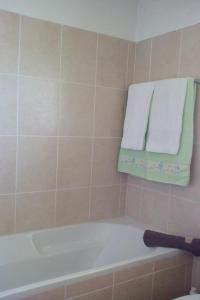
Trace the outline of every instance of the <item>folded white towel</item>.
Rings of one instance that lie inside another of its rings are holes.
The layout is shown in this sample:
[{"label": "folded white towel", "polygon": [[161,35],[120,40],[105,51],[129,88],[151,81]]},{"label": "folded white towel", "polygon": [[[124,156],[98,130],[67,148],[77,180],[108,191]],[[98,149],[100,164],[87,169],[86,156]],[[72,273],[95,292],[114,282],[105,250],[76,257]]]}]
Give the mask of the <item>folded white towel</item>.
[{"label": "folded white towel", "polygon": [[173,79],[158,81],[155,87],[154,94],[152,102],[151,111],[149,122],[149,129],[146,150],[150,152],[162,153],[173,154],[177,154],[179,150],[181,134],[182,132],[182,123],[187,87],[187,80],[189,79],[183,78]]},{"label": "folded white towel", "polygon": [[121,147],[127,149],[140,150],[144,150],[145,141],[145,137],[148,123],[149,113],[151,102],[152,97],[155,85],[155,82],[149,82],[145,83],[141,83],[132,85],[129,88],[128,96],[128,100],[124,125],[123,136]]}]

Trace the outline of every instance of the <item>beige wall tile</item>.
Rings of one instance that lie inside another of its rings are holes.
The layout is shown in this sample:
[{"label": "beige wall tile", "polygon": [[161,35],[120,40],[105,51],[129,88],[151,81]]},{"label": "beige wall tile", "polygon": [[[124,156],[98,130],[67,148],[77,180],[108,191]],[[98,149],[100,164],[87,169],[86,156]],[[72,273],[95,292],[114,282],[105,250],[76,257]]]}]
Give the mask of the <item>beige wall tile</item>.
[{"label": "beige wall tile", "polygon": [[70,81],[76,82],[80,82],[84,83],[93,84],[95,80],[96,64],[97,33],[96,33],[78,29],[66,26],[63,26],[63,37],[62,60],[62,75],[63,79]]},{"label": "beige wall tile", "polygon": [[15,190],[16,169],[16,137],[5,137],[1,136],[0,139],[0,167],[1,165],[0,172],[0,194],[13,193]]},{"label": "beige wall tile", "polygon": [[128,180],[128,174],[124,173],[121,173],[121,184],[127,184]]},{"label": "beige wall tile", "polygon": [[156,300],[161,300],[159,299],[166,300],[170,300],[184,295],[185,293],[185,266],[181,266],[181,267],[174,268],[162,271],[155,274],[154,283],[153,299]]},{"label": "beige wall tile", "polygon": [[141,178],[134,176],[128,175],[128,184],[133,185],[137,187],[142,187],[143,183],[144,180]]},{"label": "beige wall tile", "polygon": [[89,86],[63,83],[62,86],[62,92],[60,108],[59,117],[59,135],[64,136],[92,136],[93,123],[94,103],[94,88]]},{"label": "beige wall tile", "polygon": [[32,296],[25,298],[23,299],[26,300],[64,300],[64,288],[59,288],[45,292]]},{"label": "beige wall tile", "polygon": [[199,220],[200,212],[200,207],[199,202],[188,201],[187,199],[178,198],[174,196],[171,198],[170,209],[170,225],[169,230],[171,231],[173,230],[178,233],[185,236],[198,237],[196,238],[200,237],[200,224]]},{"label": "beige wall tile", "polygon": [[82,282],[73,284],[67,287],[67,294],[66,292],[67,298],[74,297],[89,293],[96,290],[100,290],[105,288],[107,287],[111,287],[113,283],[113,275],[111,274],[93,278]]},{"label": "beige wall tile", "polygon": [[8,12],[2,11],[1,9],[0,14],[0,72],[5,73],[17,73],[18,59],[19,37],[19,16],[15,14]]},{"label": "beige wall tile", "polygon": [[119,216],[119,205],[120,187],[118,186],[113,186],[109,187],[102,187],[94,188],[92,189],[91,210],[91,219],[94,220],[102,219],[106,218],[110,218]]},{"label": "beige wall tile", "polygon": [[128,61],[127,78],[127,87],[134,82],[134,75],[135,59],[135,53],[136,43],[132,42],[129,42],[128,57]]},{"label": "beige wall tile", "polygon": [[[74,298],[77,300],[103,300],[101,299],[106,300],[112,300],[112,288],[105,288],[107,289],[102,289],[104,290],[94,292]],[[69,299],[71,298],[66,298]]]},{"label": "beige wall tile", "polygon": [[198,114],[200,114],[200,104],[198,100],[200,99],[200,88],[198,84],[197,87],[196,95],[197,93],[196,98],[195,112]]},{"label": "beige wall tile", "polygon": [[18,194],[16,200],[16,232],[35,230],[52,227],[55,225],[54,222],[55,195],[55,192],[44,192],[40,193],[34,193]]},{"label": "beige wall tile", "polygon": [[92,184],[96,186],[102,185],[106,185],[119,184],[120,182],[120,174],[117,170],[117,162],[120,143],[121,142],[117,139],[95,139],[94,146],[93,170],[92,179]]},{"label": "beige wall tile", "polygon": [[177,77],[178,73],[179,58],[180,40],[180,31],[175,31],[153,38],[152,41],[152,49],[151,68],[151,72],[150,79],[152,80],[167,79],[165,78]]},{"label": "beige wall tile", "polygon": [[135,279],[138,277],[143,276],[148,274],[153,273],[154,269],[154,263],[152,262],[148,263],[147,263],[136,266],[134,266],[130,268],[124,269],[121,271],[115,273],[114,280],[115,278],[114,284],[117,284],[125,282],[131,280]]},{"label": "beige wall tile", "polygon": [[150,66],[151,56],[151,39],[147,39],[149,40],[146,40],[136,43],[136,50],[135,69],[135,82],[141,82],[148,81],[149,79]]},{"label": "beige wall tile", "polygon": [[197,237],[197,238],[199,237],[199,233],[196,233],[196,231],[191,233],[191,229],[190,231],[188,228],[181,224],[177,222],[178,223],[174,222],[173,222],[169,220],[168,227],[168,233],[170,234],[182,236],[187,236],[191,238]]},{"label": "beige wall tile", "polygon": [[194,143],[198,144],[199,146],[200,144],[200,134],[199,130],[200,126],[200,88],[198,84],[197,86],[197,90],[196,101],[194,115]]},{"label": "beige wall tile", "polygon": [[18,192],[43,191],[53,189],[55,189],[56,181],[56,161],[57,151],[56,138],[20,137],[19,141],[18,162],[18,181],[17,188]]},{"label": "beige wall tile", "polygon": [[198,78],[200,77],[200,59],[199,55],[200,49],[200,24],[198,24],[193,26],[186,28],[182,30],[182,41],[181,54],[180,71],[180,75],[183,76],[190,76]]},{"label": "beige wall tile", "polygon": [[37,76],[47,78],[57,78],[59,75],[60,51],[60,26],[56,24],[27,17],[22,17],[22,22],[21,45],[21,57],[20,72],[25,75]]},{"label": "beige wall tile", "polygon": [[152,299],[152,277],[150,274],[149,276],[141,277],[143,278],[133,280],[116,286],[114,289],[114,300],[128,300],[132,299],[137,300],[135,299],[142,300],[148,300]]},{"label": "beige wall tile", "polygon": [[120,215],[120,216],[124,216],[125,215],[126,199],[127,185],[125,184],[121,184],[120,189],[120,213],[119,211]]},{"label": "beige wall tile", "polygon": [[[193,148],[192,164],[192,169],[194,168],[193,164],[196,163],[198,163],[200,160],[200,144],[198,144],[194,143]],[[192,173],[192,178],[194,175],[194,173]],[[192,181],[191,179],[191,181],[190,184]]]},{"label": "beige wall tile", "polygon": [[56,208],[56,225],[62,226],[65,225],[79,223],[88,221],[89,215],[89,188],[80,188],[82,189],[72,190],[58,191],[57,193]]},{"label": "beige wall tile", "polygon": [[81,187],[85,186],[89,186],[90,181],[91,169],[91,139],[87,138],[60,138],[59,147],[58,173],[58,188]]},{"label": "beige wall tile", "polygon": [[141,221],[145,224],[147,224],[155,227],[161,230],[166,231],[167,231],[167,227],[169,218],[169,203],[170,199],[168,194],[166,194],[155,191],[146,190],[142,189],[141,194]]},{"label": "beige wall tile", "polygon": [[17,77],[15,76],[0,75],[0,96],[1,94],[0,101],[0,134],[3,135],[16,135],[17,119]]},{"label": "beige wall tile", "polygon": [[124,118],[127,95],[125,91],[120,90],[101,87],[97,87],[96,91],[95,104],[95,136],[117,137],[121,137],[122,133]]},{"label": "beige wall tile", "polygon": [[126,88],[127,66],[128,44],[128,41],[123,40],[103,35],[99,35],[98,52],[97,76],[97,85],[112,87],[121,88]]},{"label": "beige wall tile", "polygon": [[141,204],[141,190],[139,187],[131,186],[133,185],[129,185],[127,186],[126,199],[126,203],[125,214],[139,221],[140,220]]},{"label": "beige wall tile", "polygon": [[1,195],[0,198],[0,233],[1,235],[5,234],[9,234],[14,233],[14,225],[15,207],[15,200],[14,195]]},{"label": "beige wall tile", "polygon": [[24,78],[22,77],[20,81],[20,88],[19,111],[19,128],[20,134],[25,135],[30,135],[53,136],[57,134],[58,101],[59,89],[58,83],[51,80],[45,80],[29,78]]},{"label": "beige wall tile", "polygon": [[142,180],[141,182],[141,186],[144,188],[153,190],[159,192],[165,193],[166,194],[170,193],[171,187],[171,185],[169,184],[162,183],[150,181],[148,180]]}]

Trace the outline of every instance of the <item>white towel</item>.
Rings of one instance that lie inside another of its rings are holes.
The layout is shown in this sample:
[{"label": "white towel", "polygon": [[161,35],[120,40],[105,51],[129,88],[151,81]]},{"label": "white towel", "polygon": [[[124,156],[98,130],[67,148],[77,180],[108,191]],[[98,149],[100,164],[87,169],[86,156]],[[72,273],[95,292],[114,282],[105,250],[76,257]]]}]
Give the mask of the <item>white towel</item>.
[{"label": "white towel", "polygon": [[132,85],[129,88],[128,96],[128,100],[124,125],[123,136],[121,147],[127,149],[140,150],[144,149],[145,142],[145,138],[148,122],[151,101],[155,85],[155,82],[149,82],[145,83],[141,83]]},{"label": "white towel", "polygon": [[156,85],[152,102],[149,124],[148,140],[147,141],[146,150],[150,152],[162,153],[173,154],[177,154],[179,150],[181,134],[182,132],[182,124],[184,109],[187,87],[187,80],[189,79],[183,78],[173,79],[159,81]]}]

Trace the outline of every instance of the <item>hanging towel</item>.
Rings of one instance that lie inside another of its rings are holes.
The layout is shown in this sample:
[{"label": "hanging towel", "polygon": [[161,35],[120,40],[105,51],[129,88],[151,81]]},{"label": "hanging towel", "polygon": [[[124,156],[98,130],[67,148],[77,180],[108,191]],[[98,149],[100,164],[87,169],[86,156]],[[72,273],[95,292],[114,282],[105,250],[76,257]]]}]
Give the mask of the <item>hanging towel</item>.
[{"label": "hanging towel", "polygon": [[194,110],[196,95],[196,86],[193,79],[189,79],[187,83],[187,89],[184,112],[183,119],[183,126],[180,145],[179,152],[175,155],[155,153],[145,151],[141,151],[126,149],[121,148],[119,155],[118,167],[118,171],[149,180],[160,182],[168,183],[177,185],[184,186],[188,185],[190,178],[190,168],[192,155],[193,145],[193,120]]},{"label": "hanging towel", "polygon": [[149,122],[149,126],[148,137],[147,141],[146,150],[151,152],[160,153],[177,154],[179,150],[181,134],[182,132],[182,122],[185,102],[187,86],[187,78],[179,78],[177,79],[172,79],[164,80],[157,82],[155,87],[154,94],[152,101],[151,112]]},{"label": "hanging towel", "polygon": [[149,82],[145,83],[135,84],[129,87],[127,107],[126,111],[126,115],[124,124],[123,137],[121,145],[122,148],[141,150],[145,149],[144,148],[145,140],[145,136],[147,128],[149,113],[151,102],[152,97],[155,85],[155,82]]}]

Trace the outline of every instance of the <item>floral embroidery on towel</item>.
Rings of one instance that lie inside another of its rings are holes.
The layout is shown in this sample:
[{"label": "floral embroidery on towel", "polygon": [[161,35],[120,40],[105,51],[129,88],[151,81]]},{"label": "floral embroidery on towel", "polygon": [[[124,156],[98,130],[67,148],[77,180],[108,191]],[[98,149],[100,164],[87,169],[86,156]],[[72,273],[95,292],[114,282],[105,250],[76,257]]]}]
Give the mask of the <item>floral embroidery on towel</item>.
[{"label": "floral embroidery on towel", "polygon": [[140,169],[146,172],[155,172],[163,174],[170,175],[179,176],[179,175],[183,176],[187,176],[190,171],[190,169],[188,165],[180,164],[167,163],[162,161],[156,161],[158,162],[142,159],[138,158],[134,158],[122,157],[121,156],[120,163],[125,164],[130,167]]}]

